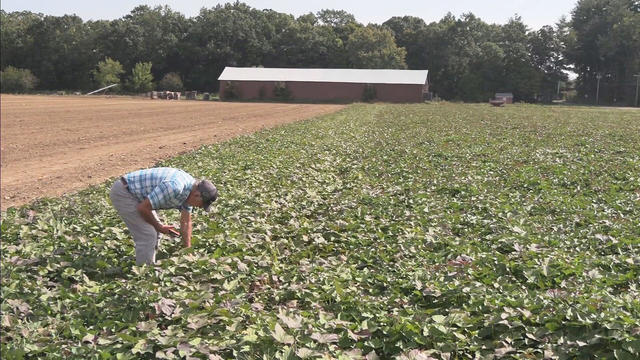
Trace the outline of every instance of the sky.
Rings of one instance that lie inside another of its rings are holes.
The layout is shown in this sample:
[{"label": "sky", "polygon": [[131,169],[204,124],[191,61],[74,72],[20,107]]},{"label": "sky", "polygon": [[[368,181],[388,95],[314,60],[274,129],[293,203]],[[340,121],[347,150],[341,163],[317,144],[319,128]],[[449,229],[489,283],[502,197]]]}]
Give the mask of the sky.
[{"label": "sky", "polygon": [[[564,15],[569,19],[578,0],[445,0],[397,0],[393,1],[365,0],[270,0],[244,0],[243,2],[257,9],[269,9],[297,16],[325,9],[344,10],[354,15],[356,20],[364,24],[373,23],[380,24],[392,17],[408,15],[423,18],[427,23],[438,21],[450,12],[457,17],[469,11],[487,23],[504,24],[517,14],[531,30],[536,30],[545,25],[553,25]],[[167,5],[173,10],[181,13],[188,17],[196,16],[203,7],[209,8],[232,1],[176,0],[155,1],[151,0],[108,0],[104,1],[74,0],[2,0],[0,8],[8,12],[26,10],[47,15],[61,16],[67,14],[74,14],[86,21],[103,19],[110,20],[119,18],[127,14],[138,5]]]}]

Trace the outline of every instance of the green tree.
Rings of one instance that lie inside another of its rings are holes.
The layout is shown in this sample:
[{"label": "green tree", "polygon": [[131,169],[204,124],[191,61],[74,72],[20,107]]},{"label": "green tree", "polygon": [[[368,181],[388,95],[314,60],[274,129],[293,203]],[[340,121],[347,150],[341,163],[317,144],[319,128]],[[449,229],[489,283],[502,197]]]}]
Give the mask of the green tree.
[{"label": "green tree", "polygon": [[425,45],[424,38],[425,29],[427,25],[421,18],[410,16],[405,16],[401,17],[393,17],[382,24],[391,29],[394,35],[396,44],[400,47],[404,47],[407,52],[406,61],[409,69],[421,69],[424,65],[424,54],[427,50]]},{"label": "green tree", "polygon": [[317,16],[312,13],[308,13],[300,16],[296,19],[298,22],[308,24],[314,26],[318,25],[319,20],[318,20]]},{"label": "green tree", "polygon": [[179,74],[173,72],[167,74],[162,78],[158,84],[158,90],[177,91],[182,91],[184,88],[183,82]]},{"label": "green tree", "polygon": [[541,75],[534,67],[532,58],[528,48],[528,29],[519,16],[510,19],[508,23],[501,27],[501,33],[499,37],[499,45],[502,49],[504,53],[504,90],[513,92],[515,100],[532,101],[536,100],[537,91],[540,87]]},{"label": "green tree", "polygon": [[477,53],[475,58],[470,61],[468,69],[460,76],[459,81],[456,85],[458,97],[464,101],[483,102],[493,97],[496,92],[502,89],[505,81],[503,73],[504,65],[504,53],[500,47],[495,43],[490,41],[486,41],[477,45]]},{"label": "green tree", "polygon": [[232,4],[219,5],[211,9],[203,8],[194,20],[184,43],[181,47],[184,61],[181,67],[185,82],[191,87],[197,89],[217,89],[219,85],[216,79],[226,66],[257,66],[262,64],[266,55],[272,54],[271,44],[270,40],[275,36],[274,32],[279,23],[278,18],[275,25],[269,21],[274,12],[256,10],[243,3],[236,2]]},{"label": "green tree", "polygon": [[425,44],[424,58],[431,75],[433,85],[431,89],[441,97],[448,99],[457,99],[467,101],[487,101],[496,90],[501,90],[504,82],[504,51],[497,43],[500,32],[500,27],[496,25],[489,25],[469,12],[457,20],[452,14],[448,14],[437,23],[430,24],[424,29],[422,37]]},{"label": "green tree", "polygon": [[22,67],[28,67],[32,64],[31,60],[33,53],[33,45],[34,39],[29,29],[35,24],[42,21],[43,15],[34,13],[27,11],[8,13],[0,9],[0,33],[2,38],[0,42],[0,67],[4,69],[8,66],[18,66],[22,60]]},{"label": "green tree", "polygon": [[54,16],[47,16],[25,12],[3,13],[0,22],[2,37],[1,45],[2,57],[2,67],[11,66],[30,69],[39,79],[39,87],[45,89],[82,89],[90,87],[90,71],[99,58],[94,45],[93,32],[89,31],[82,19],[74,15]]},{"label": "green tree", "polygon": [[145,5],[136,6],[128,15],[111,22],[109,32],[102,34],[101,42],[104,44],[107,54],[120,60],[127,71],[135,66],[137,62],[150,62],[154,65],[152,70],[155,77],[159,77],[164,73],[176,70],[180,65],[182,58],[179,52],[179,45],[184,41],[190,22],[180,13],[174,11],[167,6],[150,7]]},{"label": "green tree", "polygon": [[39,80],[27,69],[19,69],[9,65],[4,71],[0,72],[0,77],[1,91],[4,93],[22,93],[29,92],[35,88]]},{"label": "green tree", "polygon": [[358,29],[364,26],[357,22],[352,14],[342,10],[323,9],[316,13],[318,23],[316,27],[318,33],[323,39],[323,43],[327,44],[327,50],[328,56],[327,67],[334,67],[339,68],[352,67],[349,63],[349,56],[347,53],[346,45],[351,35]]},{"label": "green tree", "polygon": [[334,27],[344,27],[357,22],[353,15],[343,10],[324,9],[317,12],[316,17],[322,24],[328,25]]},{"label": "green tree", "polygon": [[104,61],[99,62],[96,70],[93,70],[94,79],[99,87],[103,87],[114,84],[120,84],[120,76],[124,71],[122,66],[119,61],[107,57]]},{"label": "green tree", "polygon": [[562,39],[562,21],[555,30],[552,26],[544,26],[536,32],[529,33],[528,45],[528,49],[533,65],[540,75],[540,81],[537,93],[544,101],[549,102],[556,96],[558,82],[567,80],[567,76],[564,72],[566,69],[565,60],[563,56],[564,46]]},{"label": "green tree", "polygon": [[299,67],[322,68],[330,67],[335,59],[334,55],[337,51],[337,38],[330,28],[322,26],[315,26],[311,24],[309,19],[305,18],[302,20],[291,20],[285,27],[281,29],[271,41],[273,52],[271,56],[265,57],[264,65],[268,67]]},{"label": "green tree", "polygon": [[597,76],[601,76],[600,103],[625,103],[631,105],[635,99],[635,90],[633,74],[640,72],[640,6],[636,0],[579,0],[572,12],[570,27],[565,55],[578,74],[577,85],[578,94],[580,98],[588,97],[588,102],[595,102],[595,98],[597,83]]},{"label": "green tree", "polygon": [[136,64],[132,70],[129,86],[134,92],[147,92],[153,90],[153,76],[151,72],[152,64],[151,62],[141,62]]},{"label": "green tree", "polygon": [[392,33],[388,28],[372,25],[358,29],[350,36],[346,45],[346,49],[350,66],[356,68],[376,68],[380,69],[384,68],[393,69],[406,69],[405,57],[406,53],[405,49],[397,46]]}]

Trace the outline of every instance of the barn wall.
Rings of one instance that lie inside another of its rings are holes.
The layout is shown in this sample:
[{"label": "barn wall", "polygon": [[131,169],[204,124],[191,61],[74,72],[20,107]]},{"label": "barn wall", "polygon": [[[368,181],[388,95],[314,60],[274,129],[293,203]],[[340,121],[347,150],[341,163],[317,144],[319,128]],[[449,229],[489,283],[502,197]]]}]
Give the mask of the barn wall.
[{"label": "barn wall", "polygon": [[[294,99],[299,100],[322,101],[361,101],[364,92],[365,84],[357,83],[334,83],[312,82],[286,82],[287,86],[291,92]],[[376,90],[377,97],[376,101],[397,102],[423,102],[422,96],[423,85],[391,84],[373,84]],[[274,99],[273,93],[276,82],[270,81],[235,81],[234,83],[239,95],[239,99]],[[223,96],[228,81],[220,81],[220,94]]]},{"label": "barn wall", "polygon": [[423,102],[423,93],[422,95],[423,85],[407,84],[375,84],[377,99],[381,101],[398,102]]}]

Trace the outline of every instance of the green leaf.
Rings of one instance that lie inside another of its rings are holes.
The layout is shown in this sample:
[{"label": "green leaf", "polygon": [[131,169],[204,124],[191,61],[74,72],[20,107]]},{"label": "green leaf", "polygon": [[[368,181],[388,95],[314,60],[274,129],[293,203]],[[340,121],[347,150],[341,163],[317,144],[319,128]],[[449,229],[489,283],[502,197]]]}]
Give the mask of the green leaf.
[{"label": "green leaf", "polygon": [[334,334],[328,333],[330,334],[320,333],[314,333],[309,337],[314,340],[320,343],[324,344],[329,343],[333,343],[338,342],[339,338],[338,334]]},{"label": "green leaf", "polygon": [[614,355],[616,359],[621,360],[629,360],[636,359],[638,358],[631,353],[624,350],[619,349],[615,349],[614,351]]},{"label": "green leaf", "polygon": [[82,338],[82,342],[85,342],[94,343],[94,341],[96,337],[95,335],[88,333]]},{"label": "green leaf", "polygon": [[152,330],[157,328],[157,322],[153,320],[145,322],[139,322],[136,326],[137,329],[144,332],[148,332]]},{"label": "green leaf", "polygon": [[624,349],[632,354],[636,355],[640,355],[640,340],[635,340],[626,343],[622,346]]},{"label": "green leaf", "polygon": [[223,285],[223,289],[227,291],[233,291],[238,285],[238,279],[230,281],[225,281]]},{"label": "green leaf", "polygon": [[277,323],[276,322],[274,332],[272,332],[272,335],[275,340],[281,343],[286,344],[291,344],[294,342],[294,338],[290,335],[287,334],[281,326]]},{"label": "green leaf", "polygon": [[290,328],[293,329],[297,329],[301,327],[302,321],[302,317],[298,316],[294,317],[288,317],[286,313],[281,310],[280,311],[278,315],[277,315],[280,320]]},{"label": "green leaf", "polygon": [[136,354],[152,353],[152,348],[153,348],[152,344],[149,344],[146,339],[140,339],[132,349],[131,353]]}]

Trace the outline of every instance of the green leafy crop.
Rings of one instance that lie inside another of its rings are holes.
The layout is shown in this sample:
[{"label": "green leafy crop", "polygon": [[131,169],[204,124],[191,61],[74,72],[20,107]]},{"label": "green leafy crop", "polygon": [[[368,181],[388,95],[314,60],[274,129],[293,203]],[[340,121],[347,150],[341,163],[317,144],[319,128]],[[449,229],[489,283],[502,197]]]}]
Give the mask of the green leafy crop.
[{"label": "green leafy crop", "polygon": [[[214,181],[221,194],[211,213],[195,212],[193,249],[181,249],[178,240],[165,239],[156,267],[135,267],[133,241],[107,199],[110,182],[65,198],[44,200],[2,213],[2,301],[1,338],[3,359],[28,358],[136,359],[141,358],[339,359],[592,358],[634,359],[640,357],[640,117],[638,111],[569,107],[463,105],[442,103],[414,105],[355,105],[337,113],[208,146],[162,163]],[[166,222],[178,222],[178,212],[164,212]]]}]

